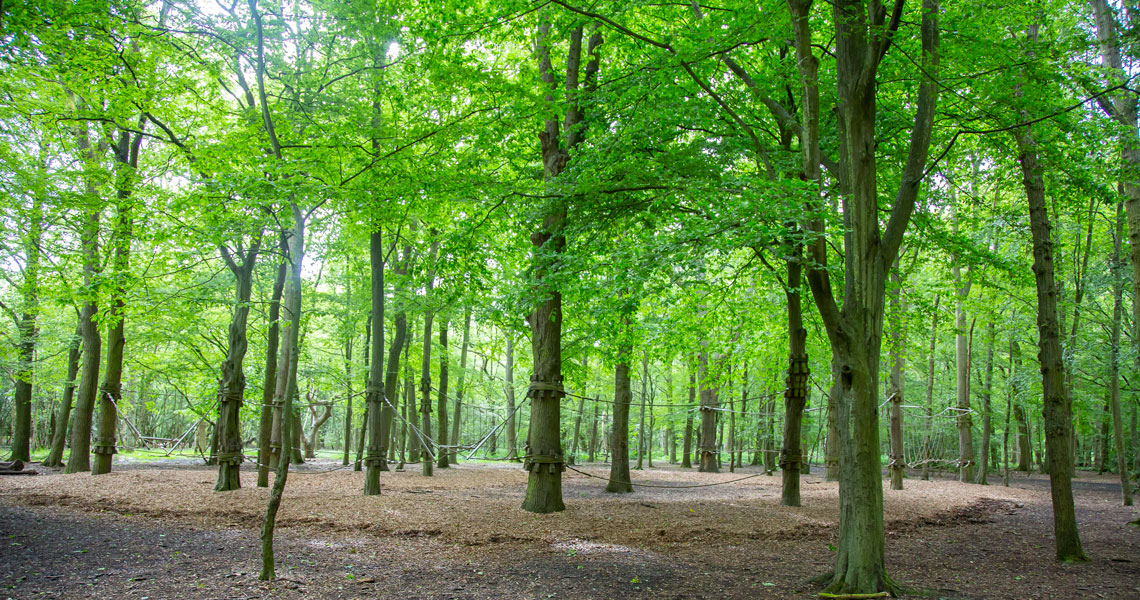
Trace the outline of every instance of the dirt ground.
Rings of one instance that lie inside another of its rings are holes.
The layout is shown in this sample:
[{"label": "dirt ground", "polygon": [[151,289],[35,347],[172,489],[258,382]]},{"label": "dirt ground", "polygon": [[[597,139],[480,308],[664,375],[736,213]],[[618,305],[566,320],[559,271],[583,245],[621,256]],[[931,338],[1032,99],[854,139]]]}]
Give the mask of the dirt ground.
[{"label": "dirt ground", "polygon": [[[634,482],[665,486],[723,483],[699,488],[639,488],[635,494],[606,495],[603,481],[568,471],[564,481],[565,513],[536,516],[519,510],[527,474],[516,465],[460,465],[425,479],[416,471],[384,473],[381,497],[362,497],[363,475],[320,460],[290,476],[277,526],[278,581],[259,582],[259,526],[269,492],[255,487],[254,472],[243,473],[241,491],[215,494],[213,468],[155,463],[125,464],[106,476],[56,474],[40,467],[41,476],[0,479],[0,598],[231,599],[345,599],[654,598],[809,598],[821,589],[807,580],[831,568],[836,540],[837,487],[815,473],[804,478],[802,509],[779,506],[779,479],[746,470],[706,475],[665,465],[633,474]],[[1010,487],[969,485],[946,479],[908,479],[903,492],[886,490],[887,564],[890,575],[919,595],[936,598],[1140,598],[1140,528],[1127,524],[1140,516],[1135,508],[1122,508],[1113,478],[1084,473],[1074,482],[1081,535],[1090,563],[1058,564],[1054,561],[1048,480],[1016,476]],[[600,477],[609,473],[605,464],[581,468]]]}]

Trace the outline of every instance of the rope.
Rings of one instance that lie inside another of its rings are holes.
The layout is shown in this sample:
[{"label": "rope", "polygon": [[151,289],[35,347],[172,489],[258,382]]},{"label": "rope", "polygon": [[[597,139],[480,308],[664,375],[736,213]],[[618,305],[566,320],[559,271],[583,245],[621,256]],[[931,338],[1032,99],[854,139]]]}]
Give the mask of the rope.
[{"label": "rope", "polygon": [[684,489],[709,487],[733,483],[766,475],[763,473],[759,473],[723,482],[716,482],[704,484],[680,485],[669,486],[640,483],[635,483],[631,481],[621,481],[584,472],[566,464],[566,469],[570,470],[585,476],[621,484],[626,484],[638,487],[643,487],[667,489]]}]

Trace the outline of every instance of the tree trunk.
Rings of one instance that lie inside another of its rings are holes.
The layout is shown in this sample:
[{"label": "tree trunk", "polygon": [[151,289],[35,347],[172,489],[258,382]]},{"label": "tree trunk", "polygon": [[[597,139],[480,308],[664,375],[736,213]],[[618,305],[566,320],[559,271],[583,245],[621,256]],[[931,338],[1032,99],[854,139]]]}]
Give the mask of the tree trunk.
[{"label": "tree trunk", "polygon": [[514,365],[513,332],[506,330],[505,385],[505,392],[507,419],[504,434],[504,443],[507,449],[506,458],[511,459],[517,459],[517,441],[514,388]]},{"label": "tree trunk", "polygon": [[700,447],[699,472],[719,472],[717,457],[717,394],[709,379],[707,350],[702,349],[698,356],[698,374],[700,381],[700,411],[701,421],[700,426],[701,434]]},{"label": "tree trunk", "polygon": [[932,460],[934,427],[933,418],[933,400],[935,369],[935,354],[938,330],[940,295],[936,293],[932,316],[930,343],[928,349],[928,359],[925,420],[925,433],[922,448],[922,480],[929,480]]},{"label": "tree trunk", "polygon": [[[431,406],[431,338],[434,313],[428,308],[424,315],[424,321],[421,368],[420,377],[420,402],[419,406],[421,431],[417,437],[420,444],[421,456],[421,473],[425,476],[432,476],[434,466],[431,445],[432,439]],[[424,301],[425,305],[429,303],[434,277],[433,269],[429,266]],[[431,247],[431,254],[429,265],[434,264],[436,253],[438,249],[438,241],[433,241]]]},{"label": "tree trunk", "polygon": [[244,460],[240,424],[240,409],[243,402],[246,383],[243,364],[248,347],[247,330],[254,267],[260,246],[260,233],[250,247],[247,253],[239,247],[237,254],[242,263],[235,261],[228,248],[221,246],[221,255],[235,278],[235,303],[228,333],[227,357],[222,364],[218,395],[218,430],[220,449],[218,456],[218,474],[214,490],[219,492],[240,489],[240,465]]},{"label": "tree trunk", "polygon": [[[582,394],[578,399],[577,409],[575,415],[573,434],[571,441],[571,451],[570,460],[578,462],[579,442],[581,434],[581,427],[584,408],[585,397],[588,392],[583,384]],[[589,372],[588,355],[583,360],[584,381],[589,382]]]},{"label": "tree trunk", "polygon": [[[377,230],[370,235],[371,309],[373,316],[373,327],[371,345],[373,360],[369,373],[369,387],[366,397],[368,408],[368,445],[365,457],[365,480],[364,495],[380,495],[379,472],[388,470],[389,445],[393,437],[393,421],[399,409],[398,381],[401,351],[406,350],[409,340],[405,308],[410,285],[405,276],[397,280],[403,282],[395,292],[396,312],[394,319],[395,330],[393,338],[389,346],[387,360],[381,363],[380,358],[383,351],[385,328],[385,312],[384,255],[381,229]],[[412,256],[411,246],[405,243],[401,260],[395,271],[396,275],[406,276]],[[395,252],[395,241],[389,246],[389,253]],[[401,467],[404,460],[404,447],[401,446]],[[379,388],[383,371],[383,389]],[[407,426],[401,422],[401,431]]]},{"label": "tree trunk", "polygon": [[[301,271],[304,246],[304,219],[299,207],[293,203],[292,208],[294,227],[288,237],[289,257],[291,265],[286,302],[284,351],[277,372],[279,382],[284,382],[278,402],[283,416],[293,415],[294,399],[297,394],[297,372],[299,357],[302,291]],[[275,578],[273,539],[276,518],[288,476],[290,457],[296,453],[292,443],[296,436],[294,430],[294,419],[283,417],[280,421],[280,445],[274,481],[263,522],[261,536],[261,551],[262,567],[259,580],[271,580]],[[251,4],[257,0],[250,0]]]},{"label": "tree trunk", "polygon": [[[263,393],[261,403],[258,442],[258,468],[257,487],[268,487],[268,476],[273,454],[271,443],[276,411],[275,396],[275,384],[277,377],[278,359],[280,336],[280,317],[283,292],[287,276],[287,264],[284,257],[278,266],[269,307],[269,327],[267,335],[266,356],[263,381]],[[287,254],[287,243],[283,236],[281,242],[282,255]]]},{"label": "tree trunk", "polygon": [[[633,491],[630,475],[628,431],[629,433],[629,415],[632,396],[628,359],[632,352],[632,347],[624,346],[621,350],[615,369],[614,382],[613,431],[610,445],[612,449],[611,465],[608,483],[604,491],[614,493],[629,493]],[[630,321],[628,315],[623,320],[627,328]]]},{"label": "tree trunk", "polygon": [[346,257],[346,279],[344,324],[346,328],[344,349],[345,381],[345,412],[342,466],[349,466],[352,443],[353,420],[352,416],[353,398],[353,389],[352,384],[353,380],[352,357],[355,324],[351,312],[352,291],[351,284],[351,277],[348,273],[349,261]]},{"label": "tree trunk", "polygon": [[[881,229],[880,202],[876,169],[876,70],[890,38],[877,23],[884,15],[878,11],[869,18],[862,0],[835,0],[834,7],[836,66],[844,173],[850,193],[843,198],[844,240],[844,291],[840,309],[826,268],[827,248],[822,236],[813,241],[809,283],[828,335],[839,374],[836,407],[840,456],[840,503],[839,536],[835,567],[826,593],[844,595],[898,591],[887,575],[884,562],[885,535],[878,416],[878,380],[887,272],[897,256],[915,204],[926,167],[938,89],[938,0],[923,0],[921,30],[922,45],[921,78],[906,162],[885,229]],[[816,218],[811,230],[822,235],[825,224]],[[812,181],[818,181],[818,160],[814,163]],[[798,57],[801,65],[810,57]],[[810,41],[810,35],[796,37]]]},{"label": "tree trunk", "polygon": [[1088,559],[1082,548],[1077,529],[1071,483],[1073,465],[1070,460],[1072,416],[1064,386],[1065,374],[1057,315],[1052,243],[1041,168],[1037,162],[1036,144],[1029,127],[1014,131],[1029,209],[1034,252],[1033,270],[1037,284],[1039,343],[1044,401],[1044,419],[1054,521],[1054,531],[1057,559],[1064,561],[1083,561]]},{"label": "tree trunk", "polygon": [[686,422],[683,435],[681,467],[687,469],[692,467],[691,459],[693,448],[693,438],[694,426],[693,412],[696,407],[696,395],[695,372],[690,364],[689,371],[689,399],[688,408],[686,411]]},{"label": "tree trunk", "polygon": [[466,305],[464,312],[464,325],[461,349],[460,366],[456,391],[453,408],[451,436],[451,442],[455,447],[452,452],[451,463],[458,464],[459,451],[461,444],[460,428],[463,400],[466,390],[465,386],[468,350],[470,341],[471,307]]},{"label": "tree trunk", "polygon": [[840,479],[838,416],[838,397],[841,392],[840,379],[840,366],[833,356],[831,367],[832,377],[827,400],[827,428],[825,464],[825,480],[836,482]]},{"label": "tree trunk", "polygon": [[[361,419],[361,425],[357,431],[355,460],[353,468],[354,472],[362,471],[365,442],[368,430],[370,418],[370,405],[367,400],[368,388],[373,385],[371,361],[371,348],[373,343],[372,334],[372,323],[373,319],[371,306],[366,320],[365,339],[363,346],[364,354],[363,361],[365,381],[365,404],[364,413]],[[377,354],[377,359],[382,355]]]},{"label": "tree trunk", "polygon": [[734,474],[736,465],[735,459],[736,453],[736,441],[735,437],[736,421],[736,409],[735,402],[729,393],[728,410],[728,432],[726,444],[726,448],[729,458],[729,472]]},{"label": "tree trunk", "polygon": [[963,280],[960,267],[956,264],[951,268],[957,285],[955,311],[955,357],[957,404],[958,414],[956,420],[959,437],[959,481],[974,483],[974,455],[972,441],[972,419],[970,397],[970,374],[971,364],[970,347],[967,340],[965,302],[971,287],[971,279]]},{"label": "tree trunk", "polygon": [[891,482],[890,486],[892,490],[902,490],[906,466],[903,442],[903,406],[905,387],[904,366],[905,356],[905,339],[902,291],[902,280],[898,270],[898,260],[891,274],[892,285],[889,291],[891,326],[889,351],[892,365],[887,393],[890,404],[890,453],[888,467]]},{"label": "tree trunk", "polygon": [[118,405],[122,398],[121,384],[125,343],[125,304],[131,241],[133,234],[133,225],[131,199],[133,192],[142,137],[141,130],[146,121],[140,118],[139,133],[121,132],[115,152],[115,171],[117,198],[117,219],[113,231],[114,249],[110,314],[106,315],[109,323],[107,360],[100,395],[100,413],[97,442],[91,447],[95,458],[92,468],[92,475],[110,473],[112,466],[113,455],[117,452],[115,447]]},{"label": "tree trunk", "polygon": [[[82,342],[83,348],[82,364],[83,368],[78,390],[75,411],[71,426],[71,450],[65,471],[69,474],[90,470],[90,454],[91,428],[95,403],[98,392],[98,383],[102,344],[99,327],[96,321],[98,292],[96,284],[100,264],[98,242],[100,209],[94,205],[88,208],[82,235],[82,245],[84,257],[84,301],[81,313]],[[86,193],[88,201],[94,203],[98,201],[93,184],[88,182]],[[83,143],[87,140],[84,126],[84,134],[80,136],[80,149],[85,154],[90,154],[90,146]]]},{"label": "tree trunk", "polygon": [[[1121,251],[1123,232],[1122,203],[1118,201],[1114,237],[1113,260],[1113,295],[1114,299],[1109,382],[1110,401],[1115,449],[1117,458],[1117,468],[1120,479],[1123,506],[1132,506],[1133,500],[1123,433],[1123,423],[1121,407],[1120,380],[1120,343],[1122,324],[1124,276]],[[1135,421],[1133,421],[1133,432],[1135,432]]]},{"label": "tree trunk", "polygon": [[67,377],[59,410],[54,422],[54,431],[50,450],[42,465],[49,467],[59,467],[63,466],[62,458],[67,439],[68,427],[72,410],[81,353],[82,323],[77,317],[77,324],[75,333],[69,345],[67,368]]},{"label": "tree trunk", "polygon": [[[42,196],[37,193],[34,197],[23,240],[25,259],[22,282],[19,287],[22,297],[22,313],[17,323],[19,338],[18,346],[19,364],[16,375],[13,399],[15,417],[14,421],[10,461],[31,462],[32,402],[35,355],[38,338],[38,328],[37,319],[39,311],[38,300],[39,285],[40,247],[43,225]],[[11,313],[15,320],[15,312]]]},{"label": "tree trunk", "polygon": [[647,402],[647,355],[643,355],[640,377],[641,381],[641,396],[639,404],[638,443],[637,461],[636,470],[642,470],[644,455],[646,451],[646,435],[645,410]]},{"label": "tree trunk", "polygon": [[[1140,146],[1137,142],[1140,132],[1137,116],[1138,110],[1138,96],[1132,88],[1125,87],[1109,94],[1110,104],[1101,105],[1120,126],[1117,133],[1121,148],[1121,160],[1126,174],[1121,183],[1124,193],[1124,205],[1127,222],[1133,293],[1132,319],[1136,334],[1133,338],[1134,343],[1140,348],[1140,183],[1137,179],[1137,171],[1140,167]],[[1124,86],[1132,79],[1124,71],[1120,44],[1122,39],[1113,9],[1106,0],[1090,0],[1093,9],[1103,64],[1110,73],[1110,83]],[[1140,472],[1140,447],[1134,447],[1136,468]],[[1140,442],[1136,437],[1134,425],[1133,443],[1137,446]]]},{"label": "tree trunk", "polygon": [[305,451],[304,458],[316,458],[315,453],[319,447],[321,440],[319,432],[321,427],[326,423],[331,416],[333,406],[332,402],[326,402],[320,403],[323,409],[319,417],[315,411],[313,405],[314,394],[310,393],[308,397],[310,402],[309,409],[311,416],[311,429],[306,440],[304,440]]},{"label": "tree trunk", "polygon": [[449,468],[449,464],[448,433],[447,395],[448,385],[448,364],[449,360],[447,343],[448,321],[446,316],[441,320],[439,337],[440,345],[440,355],[439,359],[440,381],[438,389],[437,414],[438,421],[437,426],[438,437],[437,452],[437,468]]},{"label": "tree trunk", "polygon": [[599,406],[595,401],[594,405],[593,416],[591,427],[591,433],[588,451],[588,457],[587,461],[593,463],[596,459],[596,453],[598,445],[599,411]]},{"label": "tree trunk", "polygon": [[[530,512],[546,513],[564,510],[561,477],[565,467],[560,437],[560,400],[564,396],[561,363],[562,322],[563,314],[561,291],[555,283],[558,260],[566,245],[563,229],[567,214],[566,199],[556,198],[546,206],[541,223],[530,236],[534,250],[530,269],[535,285],[536,296],[544,300],[527,316],[531,330],[534,368],[528,393],[531,400],[531,412],[527,458],[524,467],[528,472],[528,486],[522,508]],[[582,49],[583,27],[578,25],[572,31],[566,65],[565,90],[567,100],[565,117],[566,141],[562,148],[559,119],[548,117],[539,136],[545,179],[549,182],[558,177],[569,161],[571,152],[585,137],[584,109],[579,84]],[[547,21],[539,25],[537,51],[547,106],[553,105],[560,87],[552,68],[549,45],[551,24]],[[593,92],[596,87],[599,64],[597,49],[603,40],[596,26],[589,40],[587,52],[589,59],[585,69],[585,92]]]},{"label": "tree trunk", "polygon": [[983,485],[988,485],[988,479],[989,465],[987,460],[991,453],[992,419],[991,404],[994,362],[995,324],[991,317],[988,327],[986,358],[983,389],[981,394],[983,419],[982,446],[979,454],[982,458],[977,475],[976,483]]}]

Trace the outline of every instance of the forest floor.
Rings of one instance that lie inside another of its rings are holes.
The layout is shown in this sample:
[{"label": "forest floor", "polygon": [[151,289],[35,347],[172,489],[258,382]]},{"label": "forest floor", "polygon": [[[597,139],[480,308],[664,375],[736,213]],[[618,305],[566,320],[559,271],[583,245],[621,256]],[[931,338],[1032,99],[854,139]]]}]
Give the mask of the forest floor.
[{"label": "forest floor", "polygon": [[[423,478],[417,469],[383,474],[381,497],[362,497],[363,475],[321,459],[290,475],[277,525],[277,581],[259,582],[259,529],[268,491],[254,486],[255,472],[243,472],[241,491],[214,493],[214,468],[181,464],[173,468],[154,461],[118,465],[108,476],[62,475],[38,466],[42,476],[0,478],[0,584],[0,598],[231,599],[413,599],[614,598],[809,598],[821,589],[808,581],[833,566],[838,511],[837,484],[823,481],[817,472],[803,478],[803,508],[780,507],[780,479],[746,468],[735,473],[704,474],[665,465],[633,473],[634,482],[665,486],[726,483],[708,487],[671,489],[643,487],[633,494],[604,494],[604,481],[567,471],[564,478],[565,512],[537,516],[519,510],[527,474],[513,464],[463,464]],[[1122,508],[1114,478],[1084,473],[1074,483],[1080,531],[1090,563],[1060,565],[1054,561],[1048,482],[1041,476],[1014,475],[1012,487],[968,485],[949,479],[907,480],[904,492],[886,490],[887,567],[894,580],[915,588],[914,595],[938,598],[1140,598],[1140,528],[1128,524],[1139,516],[1135,508]],[[605,464],[578,468],[603,478],[609,471]]]}]

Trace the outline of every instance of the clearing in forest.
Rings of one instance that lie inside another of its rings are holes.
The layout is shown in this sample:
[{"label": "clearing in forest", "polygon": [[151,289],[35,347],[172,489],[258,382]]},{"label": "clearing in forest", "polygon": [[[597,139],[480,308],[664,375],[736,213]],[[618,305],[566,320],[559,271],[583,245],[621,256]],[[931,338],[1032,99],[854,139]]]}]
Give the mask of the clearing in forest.
[{"label": "clearing in forest", "polygon": [[[606,495],[603,481],[570,472],[565,481],[566,512],[548,515],[525,514],[520,507],[527,474],[515,465],[460,465],[427,478],[411,471],[384,474],[382,496],[362,497],[363,475],[322,461],[302,466],[290,480],[278,521],[281,581],[257,582],[257,535],[268,491],[254,486],[254,472],[243,472],[241,490],[216,493],[213,468],[166,468],[153,464],[130,465],[104,476],[50,474],[0,480],[0,510],[3,540],[0,557],[7,598],[609,598],[635,594],[650,598],[807,598],[819,590],[805,580],[832,567],[838,512],[837,485],[812,474],[804,479],[802,509],[779,506],[779,479],[746,469],[733,473],[705,474],[669,467],[633,472],[633,482],[667,486],[724,483],[704,488],[639,487],[634,494]],[[904,492],[886,490],[887,567],[899,581],[950,598],[1136,598],[1140,591],[1140,530],[1130,525],[1136,510],[1121,507],[1111,477],[1084,474],[1075,482],[1080,530],[1093,561],[1085,565],[1054,563],[1047,479],[1016,476],[1011,487],[970,485],[948,480],[908,480]],[[609,470],[603,465],[582,468],[601,477]]]}]

